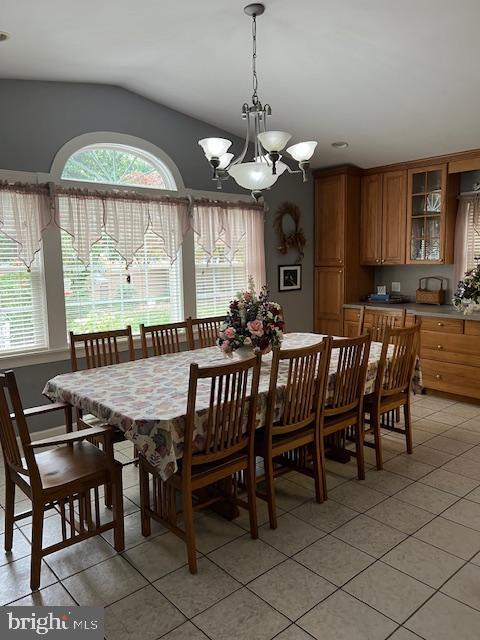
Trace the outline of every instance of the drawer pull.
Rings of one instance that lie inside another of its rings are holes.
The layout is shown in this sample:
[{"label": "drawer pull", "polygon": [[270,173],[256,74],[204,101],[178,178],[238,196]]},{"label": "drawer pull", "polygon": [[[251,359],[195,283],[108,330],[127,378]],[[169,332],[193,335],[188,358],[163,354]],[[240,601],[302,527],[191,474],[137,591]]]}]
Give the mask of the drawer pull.
[{"label": "drawer pull", "polygon": [[437,349],[440,350],[444,349],[443,348],[443,346],[439,344],[438,346],[437,344]]},{"label": "drawer pull", "polygon": [[443,322],[439,322],[438,321],[437,326],[441,327],[445,325],[444,324]]},{"label": "drawer pull", "polygon": [[441,379],[442,376],[440,374],[436,374],[435,377],[437,379]]}]

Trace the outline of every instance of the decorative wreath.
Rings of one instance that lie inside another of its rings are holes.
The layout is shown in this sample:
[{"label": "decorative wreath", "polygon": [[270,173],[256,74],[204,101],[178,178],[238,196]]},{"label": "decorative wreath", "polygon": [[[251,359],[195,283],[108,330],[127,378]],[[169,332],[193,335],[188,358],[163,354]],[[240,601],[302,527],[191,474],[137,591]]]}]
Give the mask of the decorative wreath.
[{"label": "decorative wreath", "polygon": [[[301,213],[300,209],[296,204],[289,202],[284,202],[278,208],[274,222],[274,228],[278,235],[280,243],[278,247],[279,252],[284,255],[291,249],[297,249],[298,253],[297,263],[301,262],[304,256],[304,248],[306,244],[306,239],[303,230],[300,226],[300,221]],[[295,225],[295,230],[287,234],[284,230],[283,224],[285,216],[289,216],[293,221]]]}]

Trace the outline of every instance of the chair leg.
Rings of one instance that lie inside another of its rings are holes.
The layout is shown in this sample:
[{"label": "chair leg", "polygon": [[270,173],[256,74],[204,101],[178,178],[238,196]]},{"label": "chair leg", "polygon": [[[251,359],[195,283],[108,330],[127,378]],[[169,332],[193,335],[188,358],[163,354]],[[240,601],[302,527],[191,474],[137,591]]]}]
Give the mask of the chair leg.
[{"label": "chair leg", "polygon": [[151,519],[148,514],[148,510],[150,507],[150,496],[149,475],[140,459],[139,466],[139,477],[140,495],[141,517],[141,527],[142,535],[146,537],[151,536]]},{"label": "chair leg", "polygon": [[400,409],[398,406],[395,410],[395,422],[399,423],[400,421],[401,416],[400,415]]},{"label": "chair leg", "polygon": [[323,489],[323,499],[327,501],[328,495],[327,481],[326,474],[326,467],[325,444],[325,438],[321,435],[319,439],[320,462],[321,466],[322,477]]},{"label": "chair leg", "polygon": [[275,492],[273,470],[273,460],[272,456],[267,454],[264,459],[265,476],[267,500],[268,505],[270,528],[275,530],[277,527],[277,522],[275,498]]},{"label": "chair leg", "polygon": [[380,431],[381,423],[381,415],[376,407],[372,407],[370,414],[370,425],[373,429],[376,457],[376,464],[377,470],[383,470],[383,457],[381,439],[381,429]]},{"label": "chair leg", "polygon": [[40,588],[40,579],[42,556],[43,528],[44,514],[44,503],[35,504],[35,499],[32,504],[32,534],[31,557],[31,575],[30,586],[33,592]]},{"label": "chair leg", "polygon": [[6,474],[5,495],[5,531],[4,546],[6,552],[10,552],[12,548],[13,542],[14,520],[14,514],[15,492],[16,485],[12,480],[7,470]]},{"label": "chair leg", "polygon": [[312,454],[313,466],[315,477],[314,476],[315,488],[315,495],[317,503],[324,503],[324,470],[319,443],[315,441],[312,448]]},{"label": "chair leg", "polygon": [[114,547],[117,552],[121,552],[125,549],[124,528],[124,514],[123,503],[122,480],[122,469],[120,465],[115,465],[116,467],[114,471],[113,494],[113,518],[115,523],[114,530]]},{"label": "chair leg", "polygon": [[195,544],[195,537],[193,517],[193,508],[192,495],[191,491],[187,491],[183,490],[183,514],[185,526],[188,561],[190,573],[195,574],[197,573],[197,562]]},{"label": "chair leg", "polygon": [[412,426],[411,420],[411,416],[410,397],[408,397],[406,402],[404,406],[404,413],[405,429],[406,441],[407,453],[412,455],[413,449]]},{"label": "chair leg", "polygon": [[258,527],[256,503],[256,476],[255,457],[252,462],[250,460],[246,473],[246,479],[248,500],[250,531],[252,539],[258,538]]},{"label": "chair leg", "polygon": [[[109,434],[105,434],[103,441],[103,448],[105,453],[109,459],[114,460],[114,446],[113,441]],[[113,502],[113,491],[111,483],[106,483],[105,488],[104,497],[105,505],[108,509],[112,508]]]},{"label": "chair leg", "polygon": [[359,418],[358,422],[355,428],[356,444],[357,471],[359,481],[365,479],[364,445],[364,428],[363,419]]}]

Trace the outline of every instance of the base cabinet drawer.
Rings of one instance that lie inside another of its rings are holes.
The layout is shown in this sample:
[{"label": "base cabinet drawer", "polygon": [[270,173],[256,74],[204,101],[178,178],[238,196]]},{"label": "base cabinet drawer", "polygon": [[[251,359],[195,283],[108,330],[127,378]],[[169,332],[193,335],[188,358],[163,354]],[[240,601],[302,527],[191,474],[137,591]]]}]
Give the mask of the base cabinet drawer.
[{"label": "base cabinet drawer", "polygon": [[[480,365],[480,338],[476,336],[459,334],[443,333],[432,331],[421,331],[421,357],[428,359],[479,367]],[[480,367],[478,374],[480,380]]]},{"label": "base cabinet drawer", "polygon": [[423,386],[428,389],[432,389],[469,397],[480,399],[480,368],[466,365],[439,361],[422,358],[421,363]]},{"label": "base cabinet drawer", "polygon": [[463,334],[464,330],[464,321],[459,319],[444,318],[438,317],[430,317],[420,316],[422,329],[426,331],[435,331],[444,333]]}]

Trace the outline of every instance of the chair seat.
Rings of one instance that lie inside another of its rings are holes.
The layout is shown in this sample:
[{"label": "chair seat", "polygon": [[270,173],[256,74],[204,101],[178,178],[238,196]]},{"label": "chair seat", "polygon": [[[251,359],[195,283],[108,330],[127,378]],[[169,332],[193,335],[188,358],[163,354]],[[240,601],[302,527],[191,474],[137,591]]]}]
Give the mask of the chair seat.
[{"label": "chair seat", "polygon": [[[400,393],[387,396],[383,396],[380,402],[380,411],[384,412],[400,407],[406,403],[408,398],[406,393]],[[372,406],[375,402],[375,398],[374,394],[370,394],[364,398],[364,412],[370,413]]]},{"label": "chair seat", "polygon": [[[213,482],[211,478],[214,474],[218,479],[222,479],[231,475],[236,472],[246,468],[248,463],[248,455],[245,449],[221,460],[217,460],[213,462],[199,465],[192,465],[192,486],[198,488],[209,484]],[[171,482],[176,488],[180,490],[182,481],[182,461],[179,459],[177,472],[169,478],[168,482]],[[153,467],[149,469],[154,472]]]},{"label": "chair seat", "polygon": [[35,454],[43,489],[47,491],[51,491],[68,484],[82,480],[93,479],[96,475],[100,478],[107,475],[109,468],[107,456],[99,448],[87,441],[79,442],[69,446],[62,446],[48,451],[44,451]]},{"label": "chair seat", "polygon": [[[272,439],[272,451],[275,456],[285,452],[305,445],[314,441],[314,430],[313,425],[309,425],[309,426],[299,430],[288,433],[275,435]],[[256,431],[256,451],[261,455],[263,455],[265,447],[265,439],[264,430],[261,429]]]},{"label": "chair seat", "polygon": [[344,413],[337,416],[325,417],[324,422],[324,435],[328,435],[336,432],[343,429],[347,428],[348,426],[356,424],[358,420],[358,414],[357,409],[348,413]]}]

